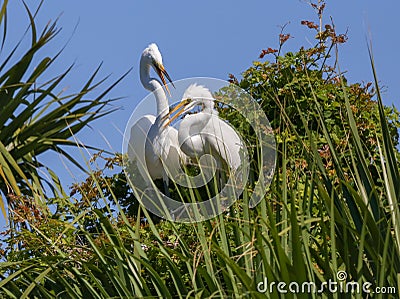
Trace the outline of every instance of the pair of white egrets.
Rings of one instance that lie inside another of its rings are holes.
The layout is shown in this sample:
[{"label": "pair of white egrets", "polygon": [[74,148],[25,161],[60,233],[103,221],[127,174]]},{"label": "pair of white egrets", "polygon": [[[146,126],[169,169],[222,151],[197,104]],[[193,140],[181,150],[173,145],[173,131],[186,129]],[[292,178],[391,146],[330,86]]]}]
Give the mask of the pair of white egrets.
[{"label": "pair of white egrets", "polygon": [[[163,65],[161,54],[156,44],[150,44],[142,53],[140,63],[140,79],[145,89],[151,91],[155,96],[157,108],[157,115],[145,115],[136,122],[131,129],[128,155],[130,160],[136,160],[140,172],[143,178],[150,180],[162,179],[168,186],[168,178],[178,173],[181,165],[191,160],[199,161],[199,157],[210,155],[214,157],[217,167],[227,167],[235,172],[241,165],[245,148],[243,141],[233,128],[223,120],[218,117],[218,113],[215,109],[213,96],[209,89],[201,85],[193,84],[188,87],[184,93],[181,102],[170,112],[167,91],[170,95],[166,79],[174,86],[172,81]],[[185,116],[180,123],[178,130],[170,125],[172,121],[182,114],[192,110],[197,106],[201,106],[202,110],[196,113]],[[150,76],[151,67],[157,73],[162,82]]]}]

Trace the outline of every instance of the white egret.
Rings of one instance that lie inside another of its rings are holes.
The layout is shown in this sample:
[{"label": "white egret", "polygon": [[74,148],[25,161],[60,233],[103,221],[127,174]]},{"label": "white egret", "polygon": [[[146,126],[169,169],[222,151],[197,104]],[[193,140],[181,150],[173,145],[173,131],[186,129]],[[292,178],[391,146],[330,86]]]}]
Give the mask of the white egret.
[{"label": "white egret", "polygon": [[[136,159],[140,173],[147,182],[149,178],[153,180],[162,178],[166,188],[168,185],[168,177],[161,160],[174,164],[179,163],[181,152],[178,145],[178,133],[176,129],[167,125],[168,119],[169,105],[166,93],[163,88],[163,85],[169,94],[169,91],[165,77],[173,84],[171,79],[163,66],[162,57],[157,45],[153,43],[148,46],[142,53],[140,61],[140,80],[145,89],[152,91],[156,99],[157,111],[157,116],[151,115],[146,115],[139,119],[131,129],[130,140],[129,142],[128,155],[131,160]],[[160,78],[162,83],[158,79],[150,77],[150,69],[153,68]]]},{"label": "white egret", "polygon": [[192,110],[195,106],[200,105],[203,107],[200,112],[188,115],[184,117],[180,124],[178,134],[178,140],[182,151],[189,157],[193,159],[197,159],[205,154],[210,154],[217,160],[217,167],[222,167],[223,162],[230,167],[230,171],[237,171],[243,161],[243,157],[247,158],[245,145],[240,137],[234,129],[226,122],[218,117],[218,111],[214,109],[214,99],[209,89],[197,84],[192,84],[185,91],[181,101],[169,114],[177,112],[166,124],[167,125],[183,113]]}]

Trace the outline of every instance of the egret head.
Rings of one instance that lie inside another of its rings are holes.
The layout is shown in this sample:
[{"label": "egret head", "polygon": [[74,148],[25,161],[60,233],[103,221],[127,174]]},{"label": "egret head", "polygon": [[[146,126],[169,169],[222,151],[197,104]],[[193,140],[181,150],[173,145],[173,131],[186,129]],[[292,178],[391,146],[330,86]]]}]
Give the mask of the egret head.
[{"label": "egret head", "polygon": [[214,99],[212,94],[209,89],[201,85],[194,83],[189,86],[185,91],[182,98],[181,102],[173,109],[169,113],[166,117],[168,117],[176,112],[176,114],[170,119],[166,125],[168,125],[182,114],[187,112],[191,110],[195,107],[199,105],[203,106],[202,112],[213,114],[218,114],[214,109]]},{"label": "egret head", "polygon": [[202,105],[203,107],[203,111],[205,112],[212,113],[212,109],[214,108],[214,99],[212,94],[209,89],[205,87],[202,85],[198,85],[195,83],[189,86],[185,91],[182,98],[182,102],[186,100],[190,99],[190,101],[187,101],[187,105],[184,112],[188,111],[192,109],[197,105]]},{"label": "egret head", "polygon": [[182,97],[182,100],[190,98],[205,99],[213,100],[213,96],[209,89],[205,87],[202,85],[198,85],[195,83],[193,84],[191,84],[185,91]]},{"label": "egret head", "polygon": [[169,75],[165,69],[162,60],[162,56],[156,44],[152,43],[142,52],[142,56],[141,60],[145,62],[147,64],[153,67],[153,68],[160,78],[165,87],[169,94],[170,94],[170,92],[168,88],[167,83],[165,78],[167,78],[170,83],[175,87]]}]

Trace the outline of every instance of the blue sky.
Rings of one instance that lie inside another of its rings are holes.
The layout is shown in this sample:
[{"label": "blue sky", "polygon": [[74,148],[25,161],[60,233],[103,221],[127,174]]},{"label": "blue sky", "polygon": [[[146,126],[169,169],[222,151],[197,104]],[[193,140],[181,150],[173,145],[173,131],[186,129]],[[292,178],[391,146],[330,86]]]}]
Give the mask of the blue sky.
[{"label": "blue sky", "polygon": [[[139,57],[143,49],[151,42],[157,42],[163,55],[164,63],[173,80],[201,76],[227,79],[230,72],[238,76],[257,59],[261,50],[270,47],[277,47],[280,27],[289,22],[285,31],[293,36],[286,44],[285,50],[296,50],[302,45],[313,45],[314,41],[311,32],[300,24],[301,20],[316,21],[316,15],[306,1],[291,0],[275,1],[200,1],[196,2],[182,1],[142,1],[122,0],[113,2],[101,0],[70,1],[45,1],[37,17],[39,28],[59,17],[58,26],[63,29],[40,56],[53,55],[70,40],[57,62],[47,74],[49,78],[62,72],[72,63],[76,63],[72,73],[64,82],[63,87],[72,92],[78,90],[98,65],[102,62],[101,76],[111,75],[110,83],[132,67],[132,72],[111,92],[110,97],[125,97],[115,105],[122,106],[120,110],[95,123],[92,128],[78,135],[79,139],[91,145],[102,147],[111,147],[115,151],[121,151],[123,129],[137,103],[148,94],[139,83],[138,72]],[[400,3],[394,0],[380,1],[352,0],[348,1],[328,1],[324,19],[327,23],[331,15],[339,33],[348,31],[349,41],[341,47],[339,59],[341,70],[348,70],[347,77],[351,82],[372,81],[372,76],[365,37],[371,36],[378,76],[384,88],[384,103],[400,106],[400,85],[398,51],[400,44],[398,37],[398,14]],[[6,48],[20,40],[28,25],[28,20],[21,1],[10,1],[9,7],[8,34]],[[46,155],[41,158],[58,171],[67,186],[74,180],[56,155]],[[74,177],[79,180],[85,177],[69,164]]]}]

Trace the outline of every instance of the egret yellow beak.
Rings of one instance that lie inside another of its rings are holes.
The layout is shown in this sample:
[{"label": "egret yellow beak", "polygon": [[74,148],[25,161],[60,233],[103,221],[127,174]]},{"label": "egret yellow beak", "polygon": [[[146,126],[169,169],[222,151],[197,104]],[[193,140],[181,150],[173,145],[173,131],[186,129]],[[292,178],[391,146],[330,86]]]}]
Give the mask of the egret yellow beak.
[{"label": "egret yellow beak", "polygon": [[169,118],[173,113],[178,112],[173,116],[172,116],[164,126],[165,127],[169,126],[171,122],[175,120],[177,118],[184,112],[186,107],[191,101],[191,99],[186,99],[184,100],[183,100],[167,114],[164,118]]},{"label": "egret yellow beak", "polygon": [[165,87],[169,95],[171,96],[171,94],[167,85],[166,79],[165,78],[169,79],[168,80],[172,85],[175,89],[175,87],[172,81],[172,80],[162,64],[155,64],[155,68],[157,73]]}]

